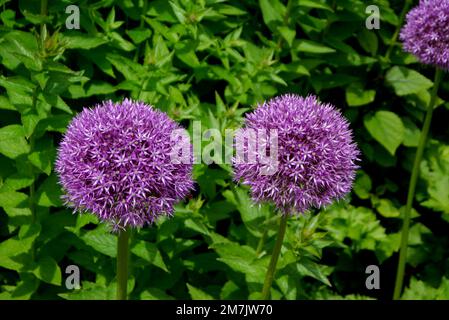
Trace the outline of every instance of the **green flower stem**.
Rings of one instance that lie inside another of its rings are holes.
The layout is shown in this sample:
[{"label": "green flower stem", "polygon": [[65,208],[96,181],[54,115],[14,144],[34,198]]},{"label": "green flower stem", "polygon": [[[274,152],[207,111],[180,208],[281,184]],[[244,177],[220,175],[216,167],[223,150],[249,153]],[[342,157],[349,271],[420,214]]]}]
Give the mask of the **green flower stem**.
[{"label": "green flower stem", "polygon": [[403,284],[408,242],[408,237],[410,222],[410,215],[416,188],[417,181],[419,174],[419,169],[431,122],[433,110],[437,99],[437,94],[443,73],[441,69],[437,68],[436,70],[433,91],[432,89],[431,98],[427,110],[416,153],[411,176],[409,186],[405,211],[401,236],[401,241],[400,252],[393,298],[395,300],[399,299],[401,294]]},{"label": "green flower stem", "polygon": [[117,300],[127,300],[127,292],[128,270],[129,248],[129,240],[130,232],[128,228],[124,229],[118,234],[117,249]]},{"label": "green flower stem", "polygon": [[271,257],[270,263],[266,274],[262,292],[262,299],[265,300],[269,299],[270,295],[270,291],[274,277],[276,269],[277,262],[279,257],[286,229],[288,216],[287,214],[283,214],[280,223],[279,230],[273,251]]},{"label": "green flower stem", "polygon": [[411,0],[406,0],[402,11],[400,15],[398,24],[394,34],[393,35],[390,41],[390,44],[387,50],[385,57],[386,60],[389,60],[392,51],[397,41],[405,16],[408,11],[410,6],[411,6],[412,2]]}]

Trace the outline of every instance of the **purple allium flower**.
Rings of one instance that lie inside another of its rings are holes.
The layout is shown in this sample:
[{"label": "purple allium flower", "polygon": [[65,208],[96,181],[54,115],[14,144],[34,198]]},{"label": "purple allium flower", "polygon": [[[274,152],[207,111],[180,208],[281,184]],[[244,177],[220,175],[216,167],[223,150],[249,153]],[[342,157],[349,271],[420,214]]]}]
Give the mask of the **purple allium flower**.
[{"label": "purple allium flower", "polygon": [[423,63],[437,66],[445,70],[449,70],[449,0],[421,0],[419,4],[408,13],[406,17],[406,23],[400,34],[400,38],[404,43],[403,45],[405,50],[413,54]]},{"label": "purple allium flower", "polygon": [[277,148],[277,170],[272,174],[262,174],[265,164],[259,161],[252,163],[239,163],[234,157],[234,179],[250,186],[252,198],[256,202],[273,202],[281,212],[289,214],[306,212],[311,206],[319,208],[329,204],[335,199],[343,198],[350,190],[358,167],[355,163],[358,159],[359,152],[356,145],[353,141],[348,121],[332,105],[320,103],[315,96],[311,95],[305,98],[297,95],[287,94],[273,99],[264,103],[246,117],[245,125],[237,134],[243,134],[249,130],[275,130],[278,139]]},{"label": "purple allium flower", "polygon": [[[67,205],[74,208],[74,212],[91,212],[97,215],[101,220],[111,222],[115,229],[128,226],[139,227],[152,223],[161,215],[172,215],[174,204],[186,196],[193,187],[191,164],[173,164],[169,156],[172,148],[171,135],[173,130],[180,129],[179,125],[169,118],[166,114],[143,103],[125,99],[122,103],[104,102],[91,109],[86,108],[72,120],[59,148],[56,164],[56,170],[65,193],[63,197]],[[191,148],[189,140],[183,140],[190,145],[186,148]]]}]

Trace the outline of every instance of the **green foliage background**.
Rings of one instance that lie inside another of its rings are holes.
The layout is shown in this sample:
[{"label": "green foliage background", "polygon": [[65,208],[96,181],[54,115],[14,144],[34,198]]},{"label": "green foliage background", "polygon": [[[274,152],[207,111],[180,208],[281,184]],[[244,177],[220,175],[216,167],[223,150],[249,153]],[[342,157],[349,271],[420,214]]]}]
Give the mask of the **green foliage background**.
[{"label": "green foliage background", "polygon": [[[350,121],[363,156],[354,189],[346,201],[335,204],[319,214],[314,212],[290,219],[272,294],[274,299],[332,299],[391,298],[399,249],[401,219],[411,167],[434,74],[433,68],[420,64],[391,40],[401,21],[402,1],[370,1],[380,8],[380,30],[365,29],[366,3],[360,0],[288,0],[230,1],[220,0],[155,0],[52,1],[41,15],[41,1],[0,1],[0,299],[114,299],[116,239],[93,215],[74,215],[62,205],[54,167],[56,148],[69,121],[78,112],[104,99],[118,100],[128,96],[156,106],[190,129],[193,120],[202,120],[202,128],[237,128],[242,122],[244,113],[263,100],[282,93],[317,94],[322,101],[336,104]],[[245,299],[258,298],[279,221],[272,208],[252,206],[246,189],[232,183],[229,165],[201,164],[193,169],[198,189],[187,202],[178,205],[174,218],[161,220],[153,227],[135,231],[132,236],[132,274],[129,291],[131,299]],[[422,162],[411,227],[404,299],[449,299],[449,128],[449,84],[445,75],[434,115],[430,139]],[[81,268],[82,289],[73,291],[65,288],[65,267],[72,264]],[[381,267],[381,290],[365,289],[365,267],[373,264]],[[70,4],[80,6],[81,30],[67,30],[65,9]]]}]

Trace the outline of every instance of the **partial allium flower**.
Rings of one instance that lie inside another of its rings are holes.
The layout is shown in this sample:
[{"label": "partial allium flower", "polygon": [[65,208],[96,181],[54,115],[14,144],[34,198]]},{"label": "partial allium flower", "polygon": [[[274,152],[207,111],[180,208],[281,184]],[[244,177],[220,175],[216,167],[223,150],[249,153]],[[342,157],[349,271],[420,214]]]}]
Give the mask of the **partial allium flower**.
[{"label": "partial allium flower", "polygon": [[[171,161],[170,154],[173,144],[171,137],[172,132],[180,127],[164,113],[143,103],[125,99],[122,103],[104,102],[91,109],[86,108],[71,122],[59,148],[56,164],[56,170],[65,193],[64,199],[67,205],[73,207],[75,212],[91,212],[97,215],[101,220],[111,222],[116,229],[128,226],[136,227],[153,223],[160,215],[172,215],[174,204],[186,196],[193,187],[192,174],[192,164],[177,164]],[[187,148],[191,148],[189,140],[183,140],[188,144]]]},{"label": "partial allium flower", "polygon": [[408,13],[406,17],[406,23],[400,34],[400,38],[403,42],[404,49],[413,54],[423,63],[437,66],[445,70],[449,70],[449,0],[421,0],[419,4]]},{"label": "partial allium flower", "polygon": [[[344,197],[351,189],[355,174],[359,152],[356,145],[353,141],[348,121],[332,105],[320,103],[315,96],[302,97],[297,95],[287,94],[273,99],[258,106],[256,110],[246,116],[245,126],[237,134],[245,135],[248,130],[256,131],[265,130],[269,138],[273,132],[277,132],[278,145],[277,170],[271,174],[263,174],[267,162],[256,161],[252,163],[239,163],[238,159],[234,157],[234,178],[249,186],[253,200],[258,203],[265,202],[273,202],[280,211],[287,214],[302,213],[313,207],[319,208],[329,204],[334,200]],[[245,143],[245,153],[250,150],[249,143]],[[267,144],[268,138],[261,143]]]}]

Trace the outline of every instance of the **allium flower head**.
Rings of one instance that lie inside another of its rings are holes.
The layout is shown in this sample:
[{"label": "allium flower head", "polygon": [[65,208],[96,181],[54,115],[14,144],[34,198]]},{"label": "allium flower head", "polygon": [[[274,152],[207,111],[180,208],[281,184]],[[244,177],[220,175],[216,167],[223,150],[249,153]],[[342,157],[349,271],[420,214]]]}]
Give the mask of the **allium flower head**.
[{"label": "allium flower head", "polygon": [[277,132],[277,164],[277,170],[272,174],[262,174],[265,164],[261,162],[249,163],[238,163],[234,158],[234,179],[250,186],[252,198],[256,202],[273,202],[284,214],[302,213],[313,207],[319,208],[329,204],[335,199],[342,198],[350,191],[357,167],[356,163],[359,152],[353,140],[348,121],[332,105],[320,103],[315,96],[302,97],[297,95],[287,94],[273,99],[264,103],[246,117],[245,125],[238,134],[241,134],[248,130],[258,130],[262,129],[268,132]]},{"label": "allium flower head", "polygon": [[423,63],[437,66],[445,70],[449,70],[449,0],[421,0],[419,4],[408,13],[406,17],[406,23],[400,34],[400,38],[403,42],[404,49],[413,54]]},{"label": "allium flower head", "polygon": [[[122,103],[104,102],[91,109],[86,108],[72,120],[59,147],[56,166],[60,182],[65,192],[64,199],[67,205],[73,207],[75,212],[91,212],[97,215],[101,220],[111,222],[116,229],[128,226],[137,227],[153,223],[158,216],[173,214],[173,205],[187,195],[194,185],[191,176],[192,164],[175,164],[169,159],[172,146],[171,133],[180,127],[164,113],[143,103],[125,99]],[[189,144],[191,148],[189,140],[185,140]]]}]

